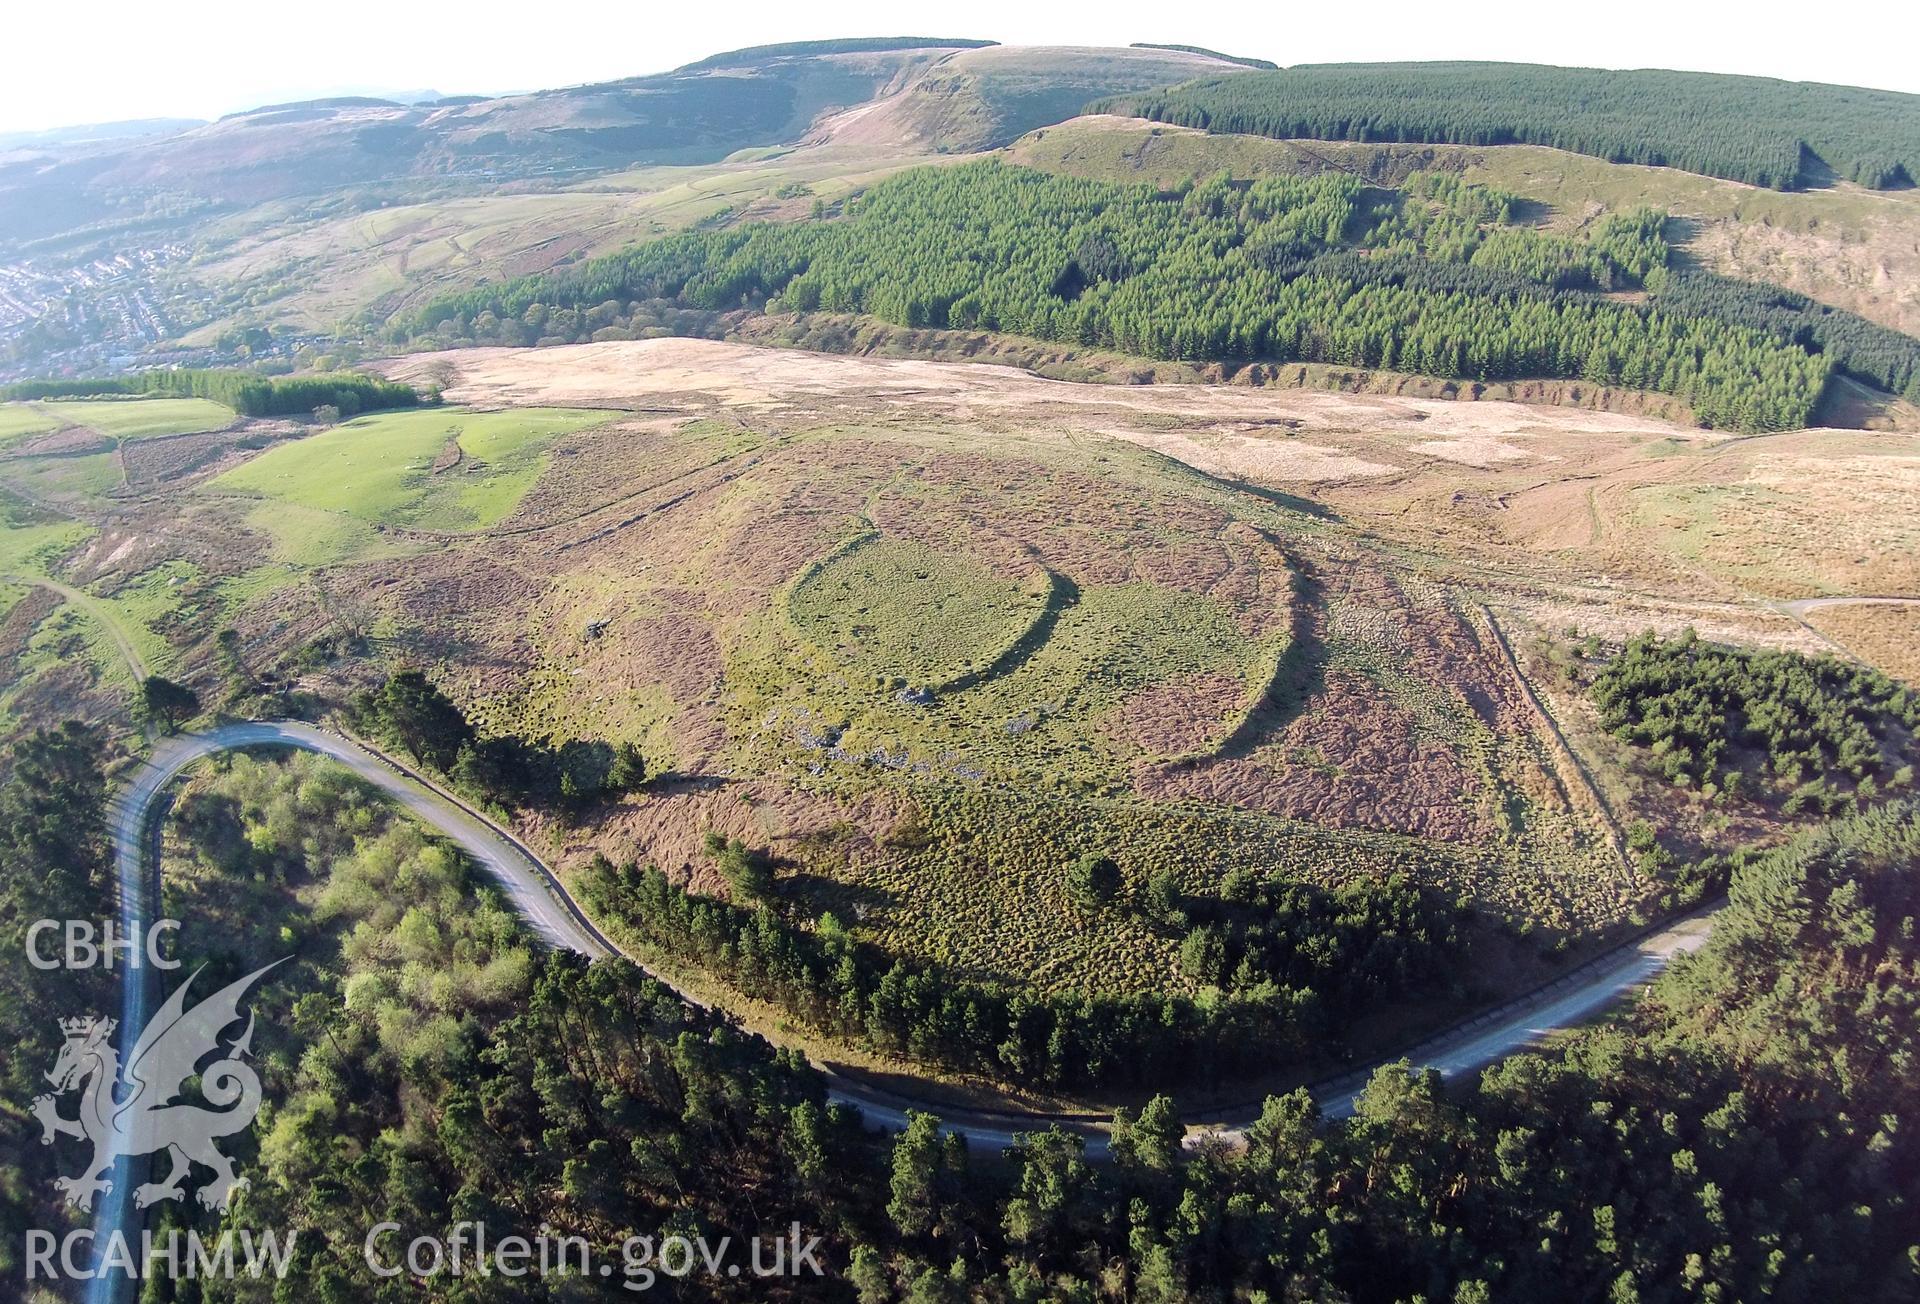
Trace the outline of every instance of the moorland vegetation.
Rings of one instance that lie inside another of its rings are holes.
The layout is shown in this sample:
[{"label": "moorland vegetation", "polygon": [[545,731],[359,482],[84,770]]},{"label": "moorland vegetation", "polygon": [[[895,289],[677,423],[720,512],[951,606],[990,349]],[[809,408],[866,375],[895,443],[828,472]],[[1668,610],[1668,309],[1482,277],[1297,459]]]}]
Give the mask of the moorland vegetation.
[{"label": "moorland vegetation", "polygon": [[1203,939],[1192,960],[1194,993],[1144,993],[1127,996],[1040,992],[887,951],[854,936],[836,916],[796,917],[763,864],[755,874],[748,849],[725,842],[716,851],[736,898],[731,902],[693,893],[653,867],[596,860],[577,879],[581,896],[618,939],[643,953],[711,974],[752,999],[767,1001],[810,1028],[888,1056],[1031,1087],[1076,1090],[1205,1083],[1290,1061],[1327,1060],[1351,1018],[1409,994],[1431,995],[1456,981],[1463,957],[1463,912],[1397,880],[1326,891],[1302,883],[1262,884],[1247,878],[1218,899],[1190,899],[1163,885],[1160,905],[1130,899],[1092,908],[1151,910],[1163,929],[1207,919],[1186,936]]}]

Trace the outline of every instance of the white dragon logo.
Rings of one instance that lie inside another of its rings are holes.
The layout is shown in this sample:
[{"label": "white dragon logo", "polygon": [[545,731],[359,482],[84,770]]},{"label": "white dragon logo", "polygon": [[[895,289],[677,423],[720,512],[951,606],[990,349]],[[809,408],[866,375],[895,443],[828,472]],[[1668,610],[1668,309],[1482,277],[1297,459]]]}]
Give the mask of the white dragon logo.
[{"label": "white dragon logo", "polygon": [[[233,1192],[248,1185],[213,1142],[250,1127],[263,1100],[258,1075],[243,1060],[250,1052],[253,1018],[231,1046],[220,1045],[220,1034],[240,1019],[240,998],[280,960],[234,982],[188,1010],[185,995],[202,968],[178,987],[139,1035],[122,1074],[118,1053],[109,1042],[117,1021],[88,1016],[60,1021],[66,1040],[47,1079],[55,1092],[37,1097],[32,1110],[44,1129],[43,1145],[65,1135],[92,1142],[92,1161],[78,1175],[55,1179],[69,1204],[88,1211],[97,1195],[113,1190],[110,1174],[118,1157],[170,1152],[173,1170],[163,1181],[144,1183],[133,1192],[137,1207],[185,1197],[182,1183],[196,1162],[216,1175],[196,1193],[201,1206],[227,1210]],[[83,1087],[76,1119],[62,1118],[57,1111],[57,1097]],[[201,1095],[212,1108],[177,1102],[185,1086],[198,1073]],[[223,1057],[201,1069],[199,1062],[216,1053]],[[116,1085],[127,1088],[124,1099],[116,1100]]]}]

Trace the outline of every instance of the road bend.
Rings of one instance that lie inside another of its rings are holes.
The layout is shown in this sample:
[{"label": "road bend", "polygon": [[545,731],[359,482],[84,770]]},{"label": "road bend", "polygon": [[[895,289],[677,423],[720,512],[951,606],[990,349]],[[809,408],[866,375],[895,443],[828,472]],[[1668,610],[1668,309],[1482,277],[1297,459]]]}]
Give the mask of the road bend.
[{"label": "road bend", "polygon": [[[110,808],[123,929],[145,928],[158,896],[157,858],[151,855],[156,803],[173,779],[200,759],[234,749],[280,747],[319,753],[337,761],[458,846],[492,879],[533,932],[546,944],[598,959],[619,954],[619,948],[594,924],[545,863],[513,834],[421,774],[344,736],[301,721],[231,723],[205,732],[163,738],[118,794]],[[1714,912],[1710,908],[1676,921],[1600,957],[1541,989],[1480,1015],[1396,1056],[1449,1077],[1467,1073],[1591,1018],[1647,982],[1678,956],[1699,948],[1709,936]],[[827,1080],[829,1099],[858,1109],[871,1128],[903,1129],[912,1110],[934,1113],[976,1147],[999,1148],[1014,1145],[1017,1135],[1056,1125],[1084,1134],[1091,1156],[1105,1153],[1104,1118],[1090,1114],[956,1110],[908,1094],[883,1091],[816,1063]],[[1375,1064],[1314,1086],[1323,1113],[1335,1119],[1349,1116]],[[1190,1120],[1192,1139],[1214,1133],[1237,1142],[1259,1113],[1258,1101]],[[121,1005],[123,1035],[136,1035],[150,1014],[151,992],[138,970],[128,970]],[[102,1245],[130,1223],[127,1183],[118,1183],[100,1205],[96,1244]],[[115,1304],[115,1287],[96,1278],[91,1304]],[[667,979],[659,979],[692,1005],[708,1005]]]}]

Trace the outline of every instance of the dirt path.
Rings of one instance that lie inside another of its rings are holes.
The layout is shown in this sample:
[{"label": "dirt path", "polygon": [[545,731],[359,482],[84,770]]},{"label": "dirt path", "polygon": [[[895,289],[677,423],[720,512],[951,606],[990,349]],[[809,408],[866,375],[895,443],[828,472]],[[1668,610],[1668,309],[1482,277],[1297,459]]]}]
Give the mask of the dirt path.
[{"label": "dirt path", "polygon": [[1558,722],[1535,691],[1519,664],[1508,639],[1489,605],[1482,603],[1480,609],[1505,668],[1513,678],[1544,731],[1556,761],[1555,770],[1566,770],[1558,777],[1564,789],[1576,788],[1583,793],[1622,865],[1632,868],[1623,833],[1613,812],[1581,759],[1568,742]]},{"label": "dirt path", "polygon": [[149,669],[130,636],[113,613],[95,598],[78,589],[44,577],[10,575],[5,578],[15,582],[41,588],[57,595],[81,611],[101,627],[132,674],[136,685],[149,676]]},{"label": "dirt path", "polygon": [[1823,631],[1809,621],[1808,615],[1815,611],[1834,607],[1853,606],[1897,606],[1920,605],[1920,597],[1880,596],[1858,596],[1854,597],[1829,597],[1765,603],[1764,605],[1786,616],[1845,659],[1864,666],[1872,664],[1829,632]]}]

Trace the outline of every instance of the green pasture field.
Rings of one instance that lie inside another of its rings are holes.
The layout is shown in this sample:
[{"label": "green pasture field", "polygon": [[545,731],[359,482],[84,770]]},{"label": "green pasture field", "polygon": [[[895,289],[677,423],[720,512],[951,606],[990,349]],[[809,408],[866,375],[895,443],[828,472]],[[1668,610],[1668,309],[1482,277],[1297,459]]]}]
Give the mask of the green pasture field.
[{"label": "green pasture field", "polygon": [[296,571],[346,562],[402,556],[416,549],[402,540],[379,532],[372,523],[355,516],[270,498],[255,505],[246,512],[246,523],[272,539],[270,558],[277,568],[291,568]]},{"label": "green pasture field", "polygon": [[124,479],[121,462],[114,450],[106,450],[76,455],[49,455],[10,459],[6,465],[7,479],[37,499],[86,501],[100,498],[123,485]]},{"label": "green pasture field", "polygon": [[[298,509],[293,528],[281,530],[273,524],[279,508],[259,516],[283,545],[282,560],[316,564],[351,552],[355,545],[341,535],[363,536],[354,523],[393,525],[433,531],[460,532],[487,528],[510,516],[546,465],[549,444],[555,437],[607,421],[610,414],[598,410],[538,408],[486,413],[441,409],[386,413],[359,418],[310,437],[281,444],[210,482],[207,490],[269,499]],[[432,467],[456,444],[461,460],[436,473]]]},{"label": "green pasture field", "polygon": [[74,400],[48,401],[38,405],[62,423],[83,426],[115,439],[139,439],[165,435],[188,434],[222,429],[233,423],[236,413],[224,405],[201,398],[144,397],[118,397]]},{"label": "green pasture field", "polygon": [[39,521],[15,524],[8,521],[0,513],[0,575],[15,575],[31,577],[43,574],[51,560],[80,542],[92,532],[91,527],[68,521]]},{"label": "green pasture field", "polygon": [[0,447],[57,429],[64,423],[61,419],[48,413],[39,404],[17,403],[0,404]]}]

